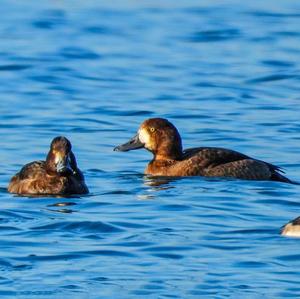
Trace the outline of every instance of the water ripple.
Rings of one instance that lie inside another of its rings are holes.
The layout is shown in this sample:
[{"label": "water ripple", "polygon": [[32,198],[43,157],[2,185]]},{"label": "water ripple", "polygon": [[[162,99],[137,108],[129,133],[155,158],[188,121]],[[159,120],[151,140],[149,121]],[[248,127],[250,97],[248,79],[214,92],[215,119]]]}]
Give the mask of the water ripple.
[{"label": "water ripple", "polygon": [[60,50],[60,56],[61,54],[64,58],[71,59],[89,59],[87,60],[94,59],[99,59],[100,56],[94,52],[83,48],[75,47],[65,47]]},{"label": "water ripple", "polygon": [[32,67],[32,65],[28,65],[14,64],[9,64],[5,65],[0,65],[0,72],[3,71],[19,71],[28,69]]},{"label": "water ripple", "polygon": [[279,81],[289,79],[295,78],[299,77],[295,75],[283,74],[273,74],[271,75],[265,76],[252,79],[247,82],[250,83],[257,83],[264,82]]},{"label": "water ripple", "polygon": [[193,34],[189,39],[189,41],[194,42],[217,42],[230,40],[238,38],[241,34],[239,30],[235,29],[227,29],[225,30],[214,30],[200,31]]},{"label": "water ripple", "polygon": [[32,227],[32,230],[40,230],[52,232],[57,231],[82,232],[113,233],[119,232],[123,230],[115,226],[105,223],[99,221],[97,222],[81,221],[83,222],[58,222],[40,226]]}]

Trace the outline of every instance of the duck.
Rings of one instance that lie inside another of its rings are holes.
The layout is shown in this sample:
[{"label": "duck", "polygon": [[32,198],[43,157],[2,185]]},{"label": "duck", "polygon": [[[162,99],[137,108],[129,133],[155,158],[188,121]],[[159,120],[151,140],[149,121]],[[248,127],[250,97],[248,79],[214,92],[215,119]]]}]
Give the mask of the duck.
[{"label": "duck", "polygon": [[114,151],[124,152],[144,148],[153,153],[153,158],[147,166],[145,170],[145,175],[160,176],[173,176],[177,177],[190,176],[217,177],[235,178],[249,180],[263,180],[278,181],[288,183],[293,183],[288,178],[282,175],[283,170],[279,167],[261,160],[255,159],[236,151],[224,148],[214,147],[200,147],[187,149],[183,150],[181,137],[176,127],[169,121],[163,118],[151,118],[144,121],[140,126],[136,135],[127,142],[114,148]]},{"label": "duck", "polygon": [[51,143],[50,148],[45,161],[34,161],[23,166],[20,171],[13,176],[10,181],[8,187],[8,192],[23,195],[62,195],[85,194],[89,192],[88,187],[86,186],[83,174],[78,167],[74,153],[72,151],[72,146],[70,141],[64,136],[58,136],[53,139]]},{"label": "duck", "polygon": [[300,217],[298,217],[283,226],[280,233],[282,236],[295,237],[300,237]]}]

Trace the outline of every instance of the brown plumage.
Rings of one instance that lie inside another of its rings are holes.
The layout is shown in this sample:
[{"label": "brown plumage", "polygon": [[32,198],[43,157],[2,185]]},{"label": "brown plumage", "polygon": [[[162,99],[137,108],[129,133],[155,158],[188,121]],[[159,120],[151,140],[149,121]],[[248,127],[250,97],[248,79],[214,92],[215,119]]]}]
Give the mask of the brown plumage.
[{"label": "brown plumage", "polygon": [[241,153],[228,149],[212,147],[201,147],[184,150],[182,148],[181,138],[175,126],[165,119],[159,118],[153,118],[145,121],[141,124],[137,134],[128,142],[115,148],[114,151],[127,151],[140,148],[145,148],[154,154],[154,158],[146,168],[145,173],[158,176],[197,176],[220,177],[231,177],[250,180],[271,180],[292,183],[289,179],[280,174],[281,170],[279,167],[250,157]]},{"label": "brown plumage", "polygon": [[76,159],[71,149],[71,143],[66,137],[57,137],[52,140],[49,152],[45,161],[35,161],[25,165],[17,174],[12,177],[7,190],[12,193],[24,194],[66,195],[75,194],[85,194],[89,192],[84,180],[84,176],[77,166]]},{"label": "brown plumage", "polygon": [[281,231],[281,235],[292,237],[300,237],[300,217],[297,217],[297,218],[291,221],[282,227]]}]

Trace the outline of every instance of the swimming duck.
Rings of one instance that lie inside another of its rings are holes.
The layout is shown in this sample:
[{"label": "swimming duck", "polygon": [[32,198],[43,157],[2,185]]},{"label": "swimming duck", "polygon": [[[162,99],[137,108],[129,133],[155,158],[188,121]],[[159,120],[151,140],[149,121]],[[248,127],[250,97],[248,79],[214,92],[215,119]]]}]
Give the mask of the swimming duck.
[{"label": "swimming duck", "polygon": [[250,157],[241,153],[228,149],[213,147],[200,147],[183,150],[182,145],[181,138],[175,126],[166,119],[160,118],[151,118],[143,122],[140,127],[137,134],[128,142],[114,148],[115,151],[127,151],[144,148],[153,153],[154,157],[145,170],[145,174],[160,176],[196,176],[219,177],[230,177],[251,180],[271,180],[292,183],[289,179],[280,174],[281,170],[279,167]]},{"label": "swimming duck", "polygon": [[84,176],[77,166],[76,160],[71,148],[72,148],[70,141],[67,138],[60,136],[53,139],[47,156],[45,161],[35,161],[25,165],[17,174],[13,176],[9,184],[8,189],[9,193],[26,194],[36,194],[59,195],[81,194],[85,194],[89,192],[84,180]]},{"label": "swimming duck", "polygon": [[300,217],[297,217],[297,218],[291,221],[282,227],[281,231],[281,235],[292,237],[300,237]]}]

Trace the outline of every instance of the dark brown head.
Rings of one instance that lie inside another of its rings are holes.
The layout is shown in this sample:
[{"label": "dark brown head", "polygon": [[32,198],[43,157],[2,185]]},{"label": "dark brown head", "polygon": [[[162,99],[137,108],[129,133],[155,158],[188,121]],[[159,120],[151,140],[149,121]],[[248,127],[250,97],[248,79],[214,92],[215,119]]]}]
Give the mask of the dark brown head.
[{"label": "dark brown head", "polygon": [[46,162],[47,172],[52,173],[58,173],[65,176],[75,173],[77,169],[77,165],[75,157],[72,151],[72,146],[69,140],[62,136],[60,136],[53,139],[50,146],[50,150],[47,156]]},{"label": "dark brown head", "polygon": [[113,150],[118,151],[127,151],[141,148],[145,148],[153,153],[156,159],[161,160],[170,159],[177,160],[181,158],[182,154],[182,147],[181,138],[175,126],[167,120],[162,118],[153,118],[147,120],[142,123],[138,131],[137,135],[133,137],[130,141],[122,145],[118,146]]}]

